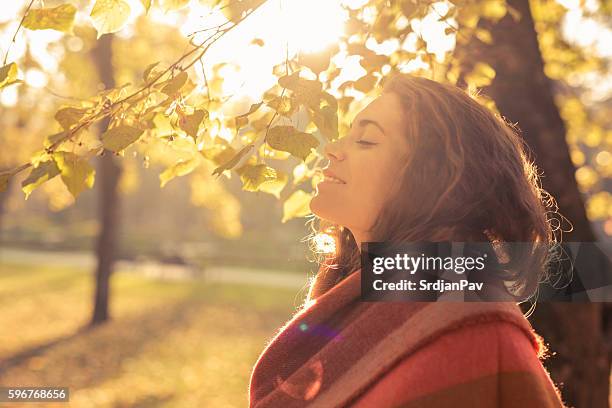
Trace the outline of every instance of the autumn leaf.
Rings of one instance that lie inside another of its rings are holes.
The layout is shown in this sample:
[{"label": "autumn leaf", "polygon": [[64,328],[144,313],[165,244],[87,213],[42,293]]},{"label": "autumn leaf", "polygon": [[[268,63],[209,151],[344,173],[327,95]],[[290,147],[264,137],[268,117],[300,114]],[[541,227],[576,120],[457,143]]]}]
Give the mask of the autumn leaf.
[{"label": "autumn leaf", "polygon": [[477,88],[484,87],[490,84],[494,78],[496,74],[495,70],[488,64],[480,62],[477,62],[471,72],[467,75],[465,79],[468,84]]},{"label": "autumn leaf", "polygon": [[122,151],[130,145],[138,140],[144,131],[141,129],[126,125],[120,125],[110,129],[103,133],[101,137],[104,148],[116,153]]},{"label": "autumn leaf", "polygon": [[248,124],[248,116],[257,111],[263,104],[263,102],[258,102],[260,103],[252,104],[248,112],[245,113],[234,118],[235,124],[236,129],[240,129]]},{"label": "autumn leaf", "polygon": [[235,170],[240,176],[243,186],[243,190],[248,191],[257,191],[262,183],[276,179],[276,170],[264,164],[258,164],[254,165],[250,164],[246,164]]},{"label": "autumn leaf", "polygon": [[77,10],[75,6],[71,4],[62,4],[58,6],[50,8],[30,9],[24,18],[22,25],[26,28],[33,30],[51,29],[71,34],[73,33],[73,26],[75,15]]},{"label": "autumn leaf", "polygon": [[12,84],[17,83],[22,81],[17,79],[18,68],[16,63],[10,63],[0,68],[0,89]]},{"label": "autumn leaf", "polygon": [[266,137],[266,142],[273,148],[279,150],[288,152],[304,161],[310,153],[312,148],[316,148],[319,144],[318,139],[309,133],[300,132],[292,126],[282,125],[284,126],[276,126],[270,129]]},{"label": "autumn leaf", "polygon": [[184,115],[179,121],[179,125],[182,130],[190,136],[196,141],[197,136],[199,128],[203,120],[208,116],[208,112],[205,110],[195,110],[193,114],[189,115]]},{"label": "autumn leaf", "polygon": [[62,180],[75,199],[84,189],[92,187],[94,183],[95,171],[85,158],[79,156],[73,153],[61,151],[52,154],[61,175]]},{"label": "autumn leaf", "polygon": [[185,7],[189,4],[190,0],[161,0],[161,7],[165,12],[177,10],[181,9]]},{"label": "autumn leaf", "polygon": [[[148,83],[154,79],[153,75],[151,75],[156,73],[155,68],[160,64],[160,60],[156,62],[151,64],[147,66],[143,72],[143,79],[145,83]],[[156,74],[159,75],[159,73]]]},{"label": "autumn leaf", "polygon": [[303,217],[311,213],[310,206],[310,202],[313,196],[310,194],[302,190],[297,190],[291,194],[283,204],[283,216],[281,222],[284,223],[289,220],[293,218]]},{"label": "autumn leaf", "polygon": [[281,192],[287,184],[288,180],[288,175],[284,172],[276,169],[276,176],[274,179],[266,181],[260,184],[258,191],[265,192],[274,196],[278,199],[280,199],[280,194]]},{"label": "autumn leaf", "polygon": [[161,173],[159,177],[160,181],[160,187],[164,187],[168,182],[176,177],[186,175],[190,173],[199,165],[199,161],[195,159],[191,159],[187,160],[180,160],[173,165],[169,167]]},{"label": "autumn leaf", "polygon": [[64,130],[69,130],[73,125],[78,123],[85,115],[88,110],[83,108],[69,107],[65,107],[57,111],[54,117]]},{"label": "autumn leaf", "polygon": [[334,44],[329,46],[322,50],[313,52],[301,52],[298,59],[299,63],[307,67],[317,75],[321,72],[327,70],[330,64],[331,57],[338,53],[339,49],[338,44]]},{"label": "autumn leaf", "polygon": [[45,182],[60,174],[59,168],[54,160],[48,160],[39,163],[38,166],[33,168],[28,176],[22,183],[22,190],[25,194],[25,199],[27,200],[30,194],[39,186]]},{"label": "autumn leaf", "polygon": [[366,93],[371,92],[378,80],[374,75],[370,74],[367,74],[355,81],[354,85],[353,85],[355,89],[364,93]]},{"label": "autumn leaf", "polygon": [[178,91],[183,87],[187,81],[188,75],[186,72],[182,71],[172,78],[165,82],[161,90],[164,93],[168,95],[172,95]]},{"label": "autumn leaf", "polygon": [[126,23],[130,15],[131,11],[129,4],[123,0],[96,0],[90,15],[93,21],[93,25],[97,31],[97,38],[100,38],[103,34],[116,32],[121,30]]},{"label": "autumn leaf", "polygon": [[250,145],[245,146],[237,153],[225,163],[215,168],[212,174],[213,176],[222,174],[226,170],[230,170],[236,166],[246,154],[248,154],[254,146],[253,144],[248,144]]},{"label": "autumn leaf", "polygon": [[224,7],[221,10],[226,18],[234,23],[238,23],[242,18],[246,12],[248,12],[264,3],[267,0],[236,0],[230,2]]},{"label": "autumn leaf", "polygon": [[151,6],[151,0],[140,0],[141,2],[141,3],[145,9],[145,13],[149,13],[148,12]]}]

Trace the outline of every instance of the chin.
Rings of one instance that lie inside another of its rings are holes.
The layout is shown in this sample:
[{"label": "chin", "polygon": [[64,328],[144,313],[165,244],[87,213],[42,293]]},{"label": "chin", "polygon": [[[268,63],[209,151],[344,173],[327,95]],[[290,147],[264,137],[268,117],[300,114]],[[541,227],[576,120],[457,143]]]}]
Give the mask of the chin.
[{"label": "chin", "polygon": [[320,218],[326,219],[332,221],[335,219],[332,216],[330,209],[329,203],[326,203],[324,198],[319,195],[321,194],[317,192],[317,193],[311,200],[309,206],[311,212]]}]

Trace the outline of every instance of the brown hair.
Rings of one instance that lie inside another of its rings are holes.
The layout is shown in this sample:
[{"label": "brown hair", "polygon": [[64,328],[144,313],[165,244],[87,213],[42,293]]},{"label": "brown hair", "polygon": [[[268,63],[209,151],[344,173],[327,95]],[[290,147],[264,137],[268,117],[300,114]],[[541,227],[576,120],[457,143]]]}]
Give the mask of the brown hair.
[{"label": "brown hair", "polygon": [[[523,300],[532,295],[544,274],[550,244],[556,241],[547,215],[556,213],[555,200],[541,188],[537,169],[527,156],[527,148],[513,126],[477,101],[474,96],[458,87],[403,73],[396,74],[385,81],[382,93],[394,93],[400,97],[405,121],[405,136],[408,142],[410,155],[404,162],[396,195],[387,200],[371,231],[375,241],[400,242],[430,241],[489,242],[504,250],[504,280],[512,282],[512,289],[518,298]],[[323,233],[333,236],[336,251],[318,258],[319,270],[311,282],[306,302],[311,301],[327,291],[342,279],[360,268],[360,252],[350,229],[313,216],[311,226],[314,232],[307,237],[313,250],[317,235]],[[531,248],[508,246],[502,245],[508,242],[534,243]],[[409,201],[407,197],[419,197]]]}]

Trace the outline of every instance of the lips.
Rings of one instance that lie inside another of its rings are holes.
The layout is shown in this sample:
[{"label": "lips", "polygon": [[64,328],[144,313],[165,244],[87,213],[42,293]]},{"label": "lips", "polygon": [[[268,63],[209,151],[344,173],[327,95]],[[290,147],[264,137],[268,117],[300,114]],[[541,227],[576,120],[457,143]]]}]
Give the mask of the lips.
[{"label": "lips", "polygon": [[328,181],[336,181],[341,183],[342,184],[346,184],[346,181],[345,181],[339,177],[334,173],[328,169],[324,169],[322,172],[323,175],[327,178],[332,179]]}]

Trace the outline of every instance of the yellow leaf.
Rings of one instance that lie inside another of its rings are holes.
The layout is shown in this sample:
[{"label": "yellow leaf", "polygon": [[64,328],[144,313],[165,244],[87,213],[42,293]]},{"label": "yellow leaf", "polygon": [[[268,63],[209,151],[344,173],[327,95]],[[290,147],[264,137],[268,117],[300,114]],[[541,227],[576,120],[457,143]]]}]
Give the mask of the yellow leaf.
[{"label": "yellow leaf", "polygon": [[72,31],[75,15],[77,10],[75,6],[71,4],[63,4],[56,7],[35,9],[30,9],[24,19],[23,26],[29,29],[34,30],[50,29],[72,34],[73,30]]},{"label": "yellow leaf", "polygon": [[259,191],[265,192],[270,194],[274,196],[278,199],[280,199],[280,194],[286,185],[288,181],[288,177],[287,173],[277,170],[276,173],[276,178],[263,182],[259,187]]},{"label": "yellow leaf", "polygon": [[319,145],[319,141],[312,135],[308,133],[300,132],[292,126],[276,126],[270,129],[266,137],[266,142],[274,149],[288,152],[304,161],[311,152],[311,148],[315,148]]},{"label": "yellow leaf", "polygon": [[186,115],[180,118],[179,125],[181,129],[195,140],[196,140],[199,129],[202,122],[208,116],[208,112],[205,110],[196,110],[190,115]]},{"label": "yellow leaf", "polygon": [[310,202],[313,196],[302,190],[297,190],[291,194],[283,204],[283,216],[281,222],[284,223],[289,220],[293,218],[303,217],[311,213],[310,206]]},{"label": "yellow leaf", "polygon": [[477,28],[475,31],[475,36],[484,43],[488,44],[492,44],[493,43],[493,39],[490,31],[481,28]]},{"label": "yellow leaf", "polygon": [[486,18],[495,22],[504,17],[507,11],[506,2],[505,0],[487,0],[482,2],[482,15]]},{"label": "yellow leaf", "polygon": [[34,189],[41,185],[43,183],[51,179],[56,176],[60,173],[55,161],[51,160],[47,160],[38,164],[38,166],[33,168],[28,176],[22,183],[22,190],[25,194],[25,198],[27,199]]},{"label": "yellow leaf", "polygon": [[164,85],[161,91],[167,95],[171,95],[175,93],[181,89],[185,84],[187,82],[188,76],[187,72],[182,71],[172,78],[167,81],[163,83]]},{"label": "yellow leaf", "polygon": [[264,164],[258,164],[254,165],[250,164],[246,164],[235,170],[240,176],[243,183],[243,190],[248,191],[257,191],[262,183],[276,179],[276,170]]},{"label": "yellow leaf", "polygon": [[186,175],[190,173],[199,165],[199,161],[195,159],[191,159],[187,160],[180,160],[176,163],[168,168],[163,172],[159,175],[160,181],[160,187],[164,187],[169,181],[176,177]]},{"label": "yellow leaf", "polygon": [[190,0],[162,0],[161,3],[161,7],[165,12],[170,11],[177,10],[181,9],[185,7],[189,4]]},{"label": "yellow leaf", "polygon": [[88,163],[87,159],[81,157],[73,153],[61,151],[54,153],[53,156],[61,175],[62,180],[75,199],[86,188],[91,188],[94,183],[95,171],[92,166]]},{"label": "yellow leaf", "polygon": [[249,153],[254,146],[253,143],[245,146],[238,152],[234,156],[230,158],[222,164],[216,167],[211,175],[220,175],[226,170],[230,170],[238,164],[243,158],[245,156]]},{"label": "yellow leaf", "polygon": [[140,0],[141,2],[141,3],[145,9],[145,11],[147,14],[151,6],[151,0]]},{"label": "yellow leaf", "polygon": [[93,21],[93,25],[97,31],[97,38],[104,34],[116,32],[122,29],[126,23],[130,15],[131,11],[129,4],[123,0],[96,0],[90,15]]},{"label": "yellow leaf", "polygon": [[133,143],[137,141],[143,133],[144,131],[141,129],[126,125],[119,125],[108,130],[101,136],[103,145],[105,149],[115,152],[119,152],[123,150]]},{"label": "yellow leaf", "polygon": [[366,93],[370,92],[374,87],[376,84],[378,80],[374,75],[370,74],[366,74],[366,75],[360,78],[354,83],[353,87],[357,90],[361,92]]},{"label": "yellow leaf", "polygon": [[54,117],[64,130],[67,130],[71,128],[71,126],[79,122],[87,112],[87,109],[82,108],[70,107],[66,107],[57,111]]},{"label": "yellow leaf", "polygon": [[478,61],[470,73],[466,77],[466,82],[470,85],[480,88],[480,87],[484,87],[490,84],[496,74],[494,69],[489,65]]},{"label": "yellow leaf", "polygon": [[16,63],[10,63],[0,68],[0,89],[12,84],[18,82],[17,77],[18,69]]}]

